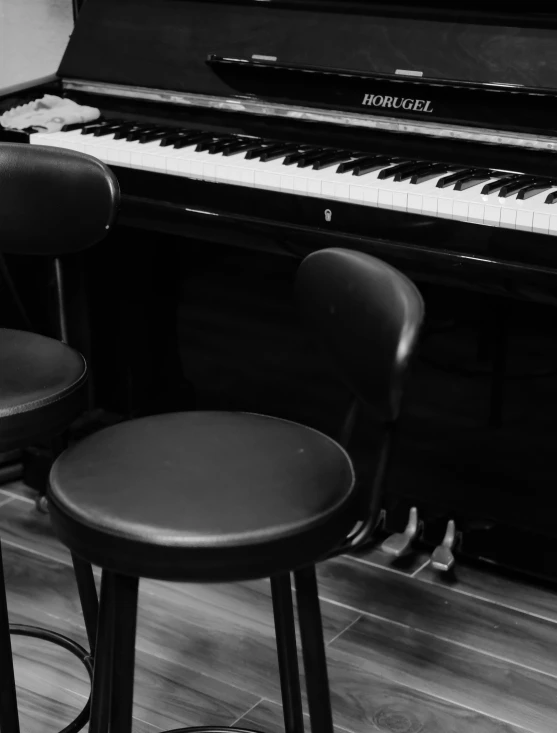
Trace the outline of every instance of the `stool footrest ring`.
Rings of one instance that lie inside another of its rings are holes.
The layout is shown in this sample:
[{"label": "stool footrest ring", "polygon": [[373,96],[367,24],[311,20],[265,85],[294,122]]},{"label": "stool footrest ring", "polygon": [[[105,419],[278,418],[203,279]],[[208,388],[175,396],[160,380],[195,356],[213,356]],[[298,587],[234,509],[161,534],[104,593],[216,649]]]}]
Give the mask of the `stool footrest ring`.
[{"label": "stool footrest ring", "polygon": [[251,728],[233,728],[229,725],[204,725],[194,728],[172,728],[172,730],[163,731],[165,733],[262,733],[262,731]]},{"label": "stool footrest ring", "polygon": [[[80,660],[87,671],[90,680],[92,683],[93,675],[93,661],[90,652],[80,645],[62,634],[39,627],[21,624],[10,624],[10,634],[31,637],[53,643],[67,650]],[[91,694],[84,707],[77,717],[58,733],[76,733],[82,729],[89,721],[90,712]]]}]

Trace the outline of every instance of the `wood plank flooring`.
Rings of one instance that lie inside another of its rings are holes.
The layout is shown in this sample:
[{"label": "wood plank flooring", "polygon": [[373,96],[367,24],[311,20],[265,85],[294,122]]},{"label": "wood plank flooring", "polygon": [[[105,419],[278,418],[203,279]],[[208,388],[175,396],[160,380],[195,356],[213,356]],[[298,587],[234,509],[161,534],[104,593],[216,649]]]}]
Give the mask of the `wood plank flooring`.
[{"label": "wood plank flooring", "polygon": [[[557,592],[551,588],[499,575],[494,571],[461,566],[451,581],[435,574],[421,555],[395,567],[376,551],[359,556],[338,558],[318,567],[335,723],[339,731],[405,733],[554,733],[557,728]],[[145,732],[209,724],[254,728],[269,733],[283,731],[269,584],[268,580],[224,585],[185,585],[145,581],[141,583],[138,628],[134,731]],[[0,489],[0,535],[3,545],[9,609],[13,622],[30,623],[63,632],[86,646],[69,554],[51,533],[47,517],[36,512],[30,492],[19,483]],[[23,730],[27,733],[42,733],[59,729],[84,705],[88,692],[87,674],[69,654],[43,642],[13,637]]]}]

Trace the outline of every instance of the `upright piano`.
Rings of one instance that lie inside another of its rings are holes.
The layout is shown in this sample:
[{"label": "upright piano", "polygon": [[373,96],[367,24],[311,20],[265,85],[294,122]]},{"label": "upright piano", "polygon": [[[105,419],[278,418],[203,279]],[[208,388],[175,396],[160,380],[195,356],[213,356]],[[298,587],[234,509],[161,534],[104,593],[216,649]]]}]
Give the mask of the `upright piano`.
[{"label": "upright piano", "polygon": [[[120,222],[137,229],[299,258],[316,249],[337,246],[368,252],[396,265],[422,284],[438,284],[517,302],[557,303],[557,16],[547,3],[422,2],[355,0],[85,0],[54,83],[47,89],[101,110],[101,118],[89,124],[68,126],[58,133],[4,131],[2,138],[81,151],[107,162],[117,174],[123,194]],[[35,98],[44,90],[35,88],[3,101],[4,108]],[[547,515],[543,530],[548,536],[553,519]],[[471,554],[489,555],[485,547]],[[466,480],[475,482],[473,469]]]}]

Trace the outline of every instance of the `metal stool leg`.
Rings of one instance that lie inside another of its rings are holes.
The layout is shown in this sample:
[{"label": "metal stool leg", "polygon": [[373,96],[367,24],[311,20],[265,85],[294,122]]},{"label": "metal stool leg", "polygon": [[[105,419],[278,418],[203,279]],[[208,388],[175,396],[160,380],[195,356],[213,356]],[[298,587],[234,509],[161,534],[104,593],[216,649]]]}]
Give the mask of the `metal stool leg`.
[{"label": "metal stool leg", "polygon": [[333,733],[333,724],[325,649],[315,567],[311,566],[294,572],[298,607],[298,614],[302,644],[308,703],[312,733]]},{"label": "metal stool leg", "polygon": [[101,594],[96,642],[96,650],[93,679],[89,733],[109,733],[109,720],[112,686],[112,677],[114,650],[114,621],[116,609],[116,603],[115,580],[113,575],[107,571],[103,571],[101,585]]},{"label": "metal stool leg", "polygon": [[0,729],[1,733],[20,733],[15,682],[7,606],[1,548],[0,544]]},{"label": "metal stool leg", "polygon": [[[34,638],[52,643],[70,652],[82,663],[92,680],[92,653],[62,634],[39,627],[21,624],[9,624],[8,620],[2,559],[0,549],[0,732],[19,733],[19,728],[10,634]],[[97,604],[96,590],[91,566],[78,560],[76,570],[79,592],[91,649],[94,650]],[[90,698],[76,718],[58,733],[78,733],[89,721]]]},{"label": "metal stool leg", "polygon": [[294,614],[289,573],[271,577],[271,584],[275,627],[285,728],[285,733],[303,733],[304,729],[302,703],[297,652]]},{"label": "metal stool leg", "polygon": [[101,585],[101,599],[99,611],[99,618],[89,733],[132,733],[132,723],[135,649],[137,605],[139,580],[103,570]]},{"label": "metal stool leg", "polygon": [[93,657],[95,652],[97,627],[98,623],[99,605],[96,587],[93,572],[91,565],[72,553],[72,558],[78,589],[79,596],[91,654]]},{"label": "metal stool leg", "polygon": [[135,664],[136,623],[137,613],[139,579],[134,577],[114,575],[116,607],[114,622],[112,689],[110,715],[110,731],[116,731],[120,733],[132,733],[133,699]]}]

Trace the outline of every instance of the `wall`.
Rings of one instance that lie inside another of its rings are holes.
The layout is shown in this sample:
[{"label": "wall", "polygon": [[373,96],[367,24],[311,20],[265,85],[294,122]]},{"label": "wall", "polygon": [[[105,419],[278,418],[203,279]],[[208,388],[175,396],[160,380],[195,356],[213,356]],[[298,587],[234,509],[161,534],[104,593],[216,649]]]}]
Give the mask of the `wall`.
[{"label": "wall", "polygon": [[72,5],[71,0],[0,0],[0,90],[22,82],[38,79],[55,73],[68,41],[73,26]]}]

